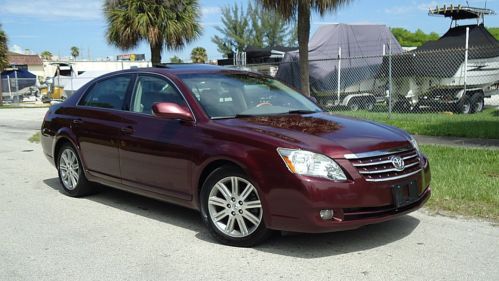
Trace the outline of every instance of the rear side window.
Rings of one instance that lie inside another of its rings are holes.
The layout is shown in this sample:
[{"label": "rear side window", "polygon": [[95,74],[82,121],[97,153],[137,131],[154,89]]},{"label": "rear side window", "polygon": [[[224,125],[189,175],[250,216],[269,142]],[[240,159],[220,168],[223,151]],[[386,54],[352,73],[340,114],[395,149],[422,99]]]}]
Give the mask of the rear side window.
[{"label": "rear side window", "polygon": [[123,109],[123,107],[127,91],[128,88],[132,79],[130,75],[125,75],[121,76],[117,76],[102,80],[96,83],[86,94],[80,102],[79,105],[86,106],[115,109],[119,110]]}]

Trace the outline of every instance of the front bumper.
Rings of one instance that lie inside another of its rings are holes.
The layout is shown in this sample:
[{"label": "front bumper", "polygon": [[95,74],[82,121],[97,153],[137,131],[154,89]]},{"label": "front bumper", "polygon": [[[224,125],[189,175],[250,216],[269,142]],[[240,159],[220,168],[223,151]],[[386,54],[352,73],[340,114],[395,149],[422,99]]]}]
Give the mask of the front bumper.
[{"label": "front bumper", "polygon": [[[315,233],[330,232],[353,229],[366,225],[387,221],[416,210],[423,206],[431,196],[430,184],[431,176],[428,160],[424,159],[423,169],[419,173],[403,179],[384,182],[367,182],[358,174],[351,180],[347,182],[333,182],[326,179],[303,177],[296,177],[300,182],[294,182],[290,179],[283,179],[288,188],[273,190],[267,196],[270,215],[266,217],[266,226],[272,229],[292,232]],[[416,181],[418,186],[418,198],[407,206],[395,208],[393,196],[393,185],[410,182],[408,181]],[[327,220],[321,219],[319,214],[322,209],[330,209],[334,211],[333,219]],[[353,171],[348,171],[351,175],[355,175]]]}]

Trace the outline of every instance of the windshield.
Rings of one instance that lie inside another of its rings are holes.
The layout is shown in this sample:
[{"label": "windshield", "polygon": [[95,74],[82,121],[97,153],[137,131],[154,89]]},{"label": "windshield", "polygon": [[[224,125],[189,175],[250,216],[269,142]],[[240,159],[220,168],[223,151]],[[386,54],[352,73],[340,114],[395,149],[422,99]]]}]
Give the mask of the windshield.
[{"label": "windshield", "polygon": [[311,113],[323,111],[318,106],[298,92],[286,86],[282,83],[274,79],[261,76],[254,76],[246,74],[184,74],[179,76],[189,88],[209,116],[214,119],[221,118],[232,118],[236,117],[266,115],[297,113]]}]

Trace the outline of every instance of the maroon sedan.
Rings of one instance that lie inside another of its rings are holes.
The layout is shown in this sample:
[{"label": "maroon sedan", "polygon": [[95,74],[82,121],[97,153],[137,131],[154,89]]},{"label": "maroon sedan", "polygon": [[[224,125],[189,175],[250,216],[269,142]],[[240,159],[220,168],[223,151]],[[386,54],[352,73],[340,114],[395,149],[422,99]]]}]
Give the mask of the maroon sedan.
[{"label": "maroon sedan", "polygon": [[385,221],[418,209],[430,198],[430,170],[428,161],[410,135],[400,129],[372,122],[336,116],[323,111],[312,101],[276,80],[258,74],[202,65],[173,65],[160,68],[136,69],[111,73],[93,80],[64,102],[50,107],[42,126],[42,144],[45,155],[56,166],[64,193],[77,197],[91,193],[97,183],[199,210],[212,235],[221,243],[239,246],[255,245],[268,237],[272,230],[315,233],[358,228],[364,225]]}]

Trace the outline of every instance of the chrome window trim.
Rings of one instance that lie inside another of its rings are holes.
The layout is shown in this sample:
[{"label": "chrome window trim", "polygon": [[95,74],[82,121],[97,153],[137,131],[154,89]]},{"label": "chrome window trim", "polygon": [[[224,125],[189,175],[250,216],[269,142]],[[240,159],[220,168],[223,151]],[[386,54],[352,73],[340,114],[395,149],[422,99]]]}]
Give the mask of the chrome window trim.
[{"label": "chrome window trim", "polygon": [[87,95],[89,90],[93,89],[93,88],[97,82],[98,83],[102,81],[103,80],[109,79],[116,76],[129,75],[131,76],[131,79],[133,79],[134,72],[129,72],[131,73],[121,73],[109,74],[109,76],[106,75],[105,77],[96,77],[94,82],[94,80],[90,81],[93,83],[86,89],[85,88],[85,92],[81,95],[76,103],[75,107],[95,108],[100,108],[109,110],[120,111],[125,111],[122,109],[113,109],[102,107],[91,106],[83,105],[80,104],[81,100]]},{"label": "chrome window trim", "polygon": [[[132,101],[135,93],[135,88],[137,85],[137,81],[139,78],[140,74],[145,74],[153,76],[158,76],[162,78],[165,78],[170,84],[174,86],[177,91],[185,102],[189,109],[193,118],[193,122],[196,123],[197,121],[196,117],[189,103],[185,97],[183,93],[179,88],[174,81],[173,81],[168,77],[159,73],[149,72],[137,72],[136,74],[137,76],[135,80],[134,86],[130,97],[130,102],[133,102]],[[125,111],[130,113],[144,115],[146,116],[157,117],[153,115],[140,112],[136,112],[129,109],[130,110],[125,110]],[[131,107],[131,103],[130,104],[130,108]]]},{"label": "chrome window trim", "polygon": [[395,148],[383,150],[371,151],[353,154],[345,154],[344,157],[346,159],[354,159],[367,158],[381,156],[405,152],[414,149],[414,147],[410,146],[407,146]]},{"label": "chrome window trim", "polygon": [[386,181],[395,180],[411,176],[416,174],[422,171],[422,169],[419,169],[415,171],[410,173],[398,176],[386,178],[376,179],[370,179],[366,178],[365,180],[369,182],[382,182]]},{"label": "chrome window trim", "polygon": [[140,74],[149,74],[162,77],[169,81],[175,88],[180,94],[186,103],[193,117],[193,122],[197,124],[197,119],[189,103],[186,99],[183,93],[175,83],[168,77],[162,74],[146,71],[132,71],[134,72],[120,73],[110,74],[103,77],[96,77],[91,86],[84,90],[86,91],[81,95],[76,103],[75,107],[79,107],[86,108],[106,110],[121,112],[127,112],[135,114],[139,114],[149,116],[155,116],[153,115],[135,112],[130,110],[116,109],[83,105],[80,105],[81,100],[95,84],[101,81],[115,76],[126,75],[131,75],[133,80],[133,75],[137,75],[136,76],[130,97],[131,100],[136,86],[136,82]]}]

